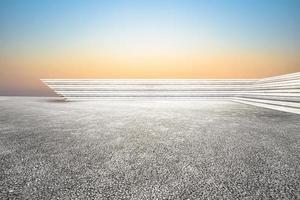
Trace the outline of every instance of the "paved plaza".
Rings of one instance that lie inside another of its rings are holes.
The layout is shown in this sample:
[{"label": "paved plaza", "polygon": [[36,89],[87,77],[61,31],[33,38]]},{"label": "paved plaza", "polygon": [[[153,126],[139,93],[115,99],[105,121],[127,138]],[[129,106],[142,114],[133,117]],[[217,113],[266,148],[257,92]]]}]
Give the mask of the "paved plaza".
[{"label": "paved plaza", "polygon": [[197,101],[132,101],[64,102],[57,98],[9,97],[0,97],[0,199],[152,199],[300,199],[300,115],[226,101],[201,100]]}]

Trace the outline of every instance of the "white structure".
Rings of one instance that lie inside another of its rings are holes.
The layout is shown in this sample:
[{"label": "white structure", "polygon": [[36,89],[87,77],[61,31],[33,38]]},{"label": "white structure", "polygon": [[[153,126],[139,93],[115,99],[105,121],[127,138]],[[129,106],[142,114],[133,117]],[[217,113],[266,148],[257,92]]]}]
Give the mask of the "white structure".
[{"label": "white structure", "polygon": [[42,81],[52,89],[60,96],[69,101],[82,100],[130,100],[147,99],[178,100],[197,100],[205,98],[210,98],[224,100],[232,100],[238,102],[280,110],[296,113],[300,113],[300,73],[294,73],[281,76],[272,77],[263,79],[210,79],[206,80],[202,79],[42,79]]},{"label": "white structure", "polygon": [[238,95],[234,97],[234,101],[273,109],[290,112],[296,113],[300,114],[300,73],[292,73],[294,74],[289,74],[261,79],[256,82],[249,88],[250,90]]}]

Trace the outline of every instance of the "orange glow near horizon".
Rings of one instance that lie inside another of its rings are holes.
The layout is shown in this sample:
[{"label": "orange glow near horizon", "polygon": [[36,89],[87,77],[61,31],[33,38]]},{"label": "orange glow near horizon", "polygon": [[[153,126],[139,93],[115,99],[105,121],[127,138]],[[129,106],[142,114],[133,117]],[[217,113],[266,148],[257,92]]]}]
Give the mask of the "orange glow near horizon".
[{"label": "orange glow near horizon", "polygon": [[[12,59],[19,61],[10,63],[9,61],[4,64],[12,69],[2,73],[1,86],[7,88],[7,91],[15,91],[19,92],[27,88],[31,89],[33,95],[38,94],[46,95],[51,94],[43,84],[38,80],[44,78],[167,78],[218,78],[222,79],[231,78],[261,78],[295,72],[297,72],[298,60],[286,56],[262,54],[254,55],[256,54],[207,56],[203,57],[199,56],[188,57],[164,56],[141,56],[136,58],[122,57],[121,56],[115,57],[109,56],[101,58],[75,55],[69,56],[53,58],[28,59],[28,57],[21,59]],[[281,66],[291,66],[284,68]]]},{"label": "orange glow near horizon", "polygon": [[283,54],[255,53],[226,53],[218,55],[175,55],[140,55],[136,56],[120,55],[115,55],[97,56],[92,53],[80,54],[72,53],[62,55],[43,57],[32,57],[28,56],[24,57],[20,56],[15,58],[11,58],[7,60],[3,59],[1,64],[7,66],[13,74],[17,75],[17,79],[26,74],[26,76],[40,78],[201,78],[261,78],[283,74],[297,72],[300,64],[299,60],[296,56]]}]

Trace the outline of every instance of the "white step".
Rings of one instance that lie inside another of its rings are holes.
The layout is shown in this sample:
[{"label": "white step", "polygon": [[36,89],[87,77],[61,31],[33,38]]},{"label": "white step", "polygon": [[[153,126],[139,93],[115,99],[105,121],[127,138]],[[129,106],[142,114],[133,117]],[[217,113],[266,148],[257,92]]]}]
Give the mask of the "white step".
[{"label": "white step", "polygon": [[299,108],[300,110],[300,102],[281,101],[277,100],[267,100],[261,99],[245,98],[233,98],[234,100],[247,101],[261,103],[276,105],[284,106],[289,107]]},{"label": "white step", "polygon": [[257,102],[253,102],[242,100],[232,100],[235,102],[251,105],[260,107],[267,108],[271,109],[276,110],[287,112],[298,114],[300,114],[300,109],[296,108],[287,107],[278,105],[273,105],[262,103]]}]

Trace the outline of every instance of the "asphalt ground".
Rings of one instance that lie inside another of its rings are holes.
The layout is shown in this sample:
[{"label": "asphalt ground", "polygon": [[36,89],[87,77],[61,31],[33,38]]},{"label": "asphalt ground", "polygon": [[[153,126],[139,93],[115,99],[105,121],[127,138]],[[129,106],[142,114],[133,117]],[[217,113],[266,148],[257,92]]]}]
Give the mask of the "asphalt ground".
[{"label": "asphalt ground", "polygon": [[277,111],[226,101],[136,101],[86,102],[64,102],[54,98],[24,98],[2,97],[0,103],[0,199],[300,199],[300,115]]}]

